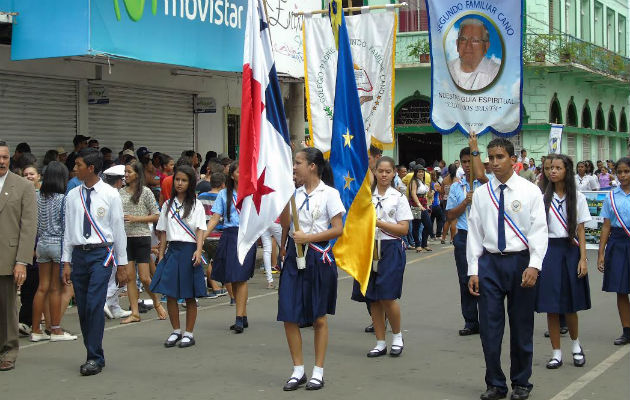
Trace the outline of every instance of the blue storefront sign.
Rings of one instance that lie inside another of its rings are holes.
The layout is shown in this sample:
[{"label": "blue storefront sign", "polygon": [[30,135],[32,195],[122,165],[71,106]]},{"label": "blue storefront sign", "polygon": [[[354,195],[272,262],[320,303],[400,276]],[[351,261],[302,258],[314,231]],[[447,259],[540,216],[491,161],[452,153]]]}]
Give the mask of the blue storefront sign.
[{"label": "blue storefront sign", "polygon": [[247,0],[100,0],[55,2],[32,0],[0,0],[0,5],[19,13],[13,28],[12,60],[89,55],[102,55],[134,59],[144,61],[223,71],[241,71],[245,21],[247,14]]}]

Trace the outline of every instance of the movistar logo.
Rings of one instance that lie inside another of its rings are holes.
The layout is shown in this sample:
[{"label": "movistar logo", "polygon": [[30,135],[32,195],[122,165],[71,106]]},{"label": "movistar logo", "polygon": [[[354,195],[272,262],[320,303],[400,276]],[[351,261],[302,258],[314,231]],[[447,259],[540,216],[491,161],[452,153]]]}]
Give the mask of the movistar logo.
[{"label": "movistar logo", "polygon": [[[142,17],[144,12],[145,0],[122,0],[124,4],[125,8],[130,19],[134,21],[139,21]],[[117,20],[121,20],[121,16],[119,4],[118,0],[114,0],[114,7]],[[157,0],[151,0],[152,4],[152,11],[153,15],[157,15]]]}]

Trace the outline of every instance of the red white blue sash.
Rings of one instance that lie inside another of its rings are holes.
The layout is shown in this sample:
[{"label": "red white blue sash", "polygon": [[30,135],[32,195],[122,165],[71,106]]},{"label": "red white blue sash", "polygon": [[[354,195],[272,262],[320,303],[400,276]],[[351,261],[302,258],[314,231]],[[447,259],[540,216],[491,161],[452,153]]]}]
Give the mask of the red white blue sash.
[{"label": "red white blue sash", "polygon": [[[504,220],[517,237],[518,237],[527,248],[529,248],[528,241],[527,237],[525,236],[508,214],[508,213],[504,211]],[[487,187],[490,198],[492,203],[498,211],[499,209],[499,200],[496,195],[492,186],[491,180],[489,181]]]},{"label": "red white blue sash", "polygon": [[630,230],[623,220],[617,208],[616,203],[614,197],[613,191],[612,189],[609,193],[611,205],[611,207],[620,225],[629,238],[630,238]]},{"label": "red white blue sash", "polygon": [[[181,217],[175,205],[175,199],[171,204],[171,206],[169,210],[172,216],[184,231],[197,243],[197,238],[196,234]],[[202,253],[202,260],[206,265],[208,262]]]},{"label": "red white blue sash", "polygon": [[240,210],[237,206],[236,196],[233,196],[232,199],[232,203],[234,206],[234,207],[239,215],[240,215],[241,211]]},{"label": "red white blue sash", "polygon": [[316,251],[321,254],[322,254],[321,258],[321,262],[322,261],[330,265],[331,265],[334,260],[331,255],[332,247],[330,243],[328,243],[328,244],[325,248],[320,246],[315,243],[309,243],[309,248]]},{"label": "red white blue sash", "polygon": [[[89,209],[87,208],[85,199],[84,194],[83,187],[79,188],[80,197],[84,212],[88,219],[93,229],[101,241],[101,243],[106,243],[105,235],[104,234],[97,224],[95,220],[92,216]],[[117,266],[117,263],[115,259],[113,246],[109,246],[111,247],[107,247],[108,254],[103,264],[106,267],[110,265]]]},{"label": "red white blue sash", "polygon": [[[562,215],[560,211],[554,203],[552,198],[552,200],[550,206],[551,212],[555,215],[557,219],[567,232],[569,235],[571,234],[568,229],[568,224],[566,220]],[[576,246],[579,246],[579,241],[574,237],[573,236],[573,241]]]}]

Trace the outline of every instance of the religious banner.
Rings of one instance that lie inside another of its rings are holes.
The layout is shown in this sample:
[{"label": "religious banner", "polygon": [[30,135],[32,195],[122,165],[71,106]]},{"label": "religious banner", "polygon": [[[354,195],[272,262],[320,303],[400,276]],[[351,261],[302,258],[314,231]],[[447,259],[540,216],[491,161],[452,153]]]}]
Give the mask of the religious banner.
[{"label": "religious banner", "polygon": [[562,154],[561,146],[562,138],[563,124],[551,124],[550,134],[549,138],[548,147],[548,154]]},{"label": "religious banner", "polygon": [[490,131],[502,136],[510,136],[519,132],[521,125],[522,76],[522,0],[426,0],[428,8],[432,71],[432,93],[431,120],[434,127],[442,133],[450,133],[457,129],[466,135],[473,131],[480,135]]},{"label": "religious banner", "polygon": [[[397,17],[393,7],[383,12],[370,12],[346,17],[345,19],[350,41],[354,71],[365,129],[367,145],[373,144],[380,148],[392,148],[394,143],[393,117],[394,113],[395,56],[395,45]],[[305,16],[303,31],[306,76],[305,80],[309,126],[314,146],[324,152],[330,151],[337,67],[337,52],[328,14],[321,15]]]}]

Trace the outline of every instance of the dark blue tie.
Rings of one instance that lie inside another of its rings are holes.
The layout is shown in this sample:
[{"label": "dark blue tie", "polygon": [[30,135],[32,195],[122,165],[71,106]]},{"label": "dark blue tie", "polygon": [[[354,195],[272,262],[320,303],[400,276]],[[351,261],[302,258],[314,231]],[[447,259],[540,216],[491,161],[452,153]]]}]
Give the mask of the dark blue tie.
[{"label": "dark blue tie", "polygon": [[383,208],[381,202],[381,198],[379,197],[377,197],[377,203],[375,207],[376,210],[380,209],[378,208]]},{"label": "dark blue tie", "polygon": [[306,195],[305,199],[301,206],[300,205],[299,210],[300,212],[305,205],[306,205],[306,210],[309,210],[309,200],[310,196],[308,195]]},{"label": "dark blue tie", "polygon": [[498,248],[500,252],[504,251],[506,247],[505,229],[504,218],[505,220],[504,203],[504,189],[508,186],[504,184],[500,184],[499,189],[501,190],[499,203],[498,220]]},{"label": "dark blue tie", "polygon": [[561,211],[563,210],[563,204],[565,200],[558,200],[556,199],[558,210]]},{"label": "dark blue tie", "polygon": [[[91,235],[91,224],[89,219],[87,213],[84,213],[83,228],[83,235],[86,239],[90,237]],[[90,213],[91,197],[91,192],[95,189],[91,188],[85,188],[85,204],[86,208]]]}]

